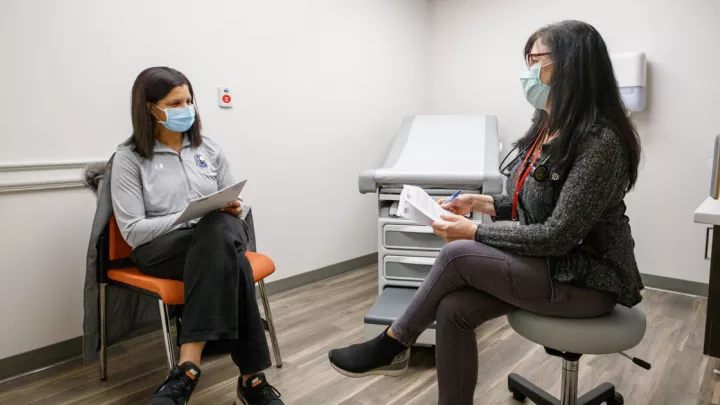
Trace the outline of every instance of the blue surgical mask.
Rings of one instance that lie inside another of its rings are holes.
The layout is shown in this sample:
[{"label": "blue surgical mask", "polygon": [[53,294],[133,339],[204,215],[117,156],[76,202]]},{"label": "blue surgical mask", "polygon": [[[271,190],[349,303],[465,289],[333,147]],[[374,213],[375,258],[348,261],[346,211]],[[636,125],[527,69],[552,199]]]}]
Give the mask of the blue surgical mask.
[{"label": "blue surgical mask", "polygon": [[540,76],[541,68],[552,63],[552,62],[545,65],[536,64],[530,67],[525,74],[520,78],[526,99],[531,105],[537,109],[545,109],[548,99],[550,91],[550,86],[546,85],[541,81]]},{"label": "blue surgical mask", "polygon": [[161,123],[168,129],[175,132],[180,132],[182,133],[187,131],[191,128],[195,121],[195,110],[194,105],[189,105],[185,107],[162,109],[156,105],[157,108],[165,112],[167,120],[165,122],[157,120]]}]

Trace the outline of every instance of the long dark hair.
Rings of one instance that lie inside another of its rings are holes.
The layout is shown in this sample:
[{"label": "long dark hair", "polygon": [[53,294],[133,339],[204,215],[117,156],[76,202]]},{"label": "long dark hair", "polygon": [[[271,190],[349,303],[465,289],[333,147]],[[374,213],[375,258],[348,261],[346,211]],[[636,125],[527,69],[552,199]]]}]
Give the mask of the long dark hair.
[{"label": "long dark hair", "polygon": [[517,143],[521,149],[531,144],[545,126],[550,134],[558,133],[558,138],[551,143],[551,160],[556,170],[563,174],[568,172],[576,154],[578,146],[584,137],[588,136],[600,127],[609,127],[619,138],[625,152],[629,181],[625,191],[631,190],[636,183],[641,153],[640,140],[633,124],[627,116],[621,99],[612,64],[606,45],[598,31],[591,25],[578,21],[564,21],[541,28],[532,34],[525,45],[523,57],[530,53],[533,46],[538,39],[547,45],[554,61],[550,94],[550,114],[543,110],[536,110],[532,125],[526,134]]},{"label": "long dark hair", "polygon": [[[151,67],[141,72],[135,80],[132,90],[131,110],[133,130],[132,135],[126,144],[134,146],[136,152],[141,156],[147,159],[152,159],[154,155],[153,151],[155,143],[155,128],[157,124],[157,120],[151,112],[148,103],[154,104],[163,98],[175,87],[187,85],[194,105],[195,97],[192,85],[184,74],[174,69],[167,67]],[[202,144],[201,127],[201,122],[199,114],[196,109],[195,122],[189,130],[185,132],[193,146],[197,147]]]}]

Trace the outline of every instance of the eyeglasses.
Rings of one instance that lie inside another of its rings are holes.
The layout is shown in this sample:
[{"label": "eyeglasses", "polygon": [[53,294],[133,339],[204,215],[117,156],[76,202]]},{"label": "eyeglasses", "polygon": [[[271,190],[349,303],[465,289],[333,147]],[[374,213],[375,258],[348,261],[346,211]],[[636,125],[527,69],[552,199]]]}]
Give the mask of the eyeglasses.
[{"label": "eyeglasses", "polygon": [[531,53],[527,54],[526,59],[526,66],[529,68],[533,65],[541,60],[540,58],[544,56],[550,55],[553,53],[549,52],[544,52],[546,53]]}]

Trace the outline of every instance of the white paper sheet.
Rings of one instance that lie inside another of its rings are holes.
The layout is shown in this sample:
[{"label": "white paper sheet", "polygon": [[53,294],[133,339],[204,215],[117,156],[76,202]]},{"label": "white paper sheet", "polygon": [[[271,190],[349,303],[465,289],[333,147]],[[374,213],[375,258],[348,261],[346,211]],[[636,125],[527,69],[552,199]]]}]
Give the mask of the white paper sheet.
[{"label": "white paper sheet", "polygon": [[[482,158],[485,154],[486,137],[496,135],[487,132],[494,127],[488,124],[486,116],[441,115],[423,116],[415,116],[406,144],[392,170],[403,171],[432,173],[436,172],[447,173],[476,173],[483,170]],[[463,145],[454,148],[453,145]]]},{"label": "white paper sheet", "polygon": [[237,200],[247,180],[244,180],[215,193],[197,199],[190,202],[181,215],[175,222],[175,225],[181,224],[206,215],[212,212],[223,208],[233,201]]},{"label": "white paper sheet", "polygon": [[432,225],[433,222],[443,222],[441,215],[452,215],[450,212],[444,209],[420,187],[405,185],[401,194],[398,209],[398,215],[402,217],[424,225]]}]

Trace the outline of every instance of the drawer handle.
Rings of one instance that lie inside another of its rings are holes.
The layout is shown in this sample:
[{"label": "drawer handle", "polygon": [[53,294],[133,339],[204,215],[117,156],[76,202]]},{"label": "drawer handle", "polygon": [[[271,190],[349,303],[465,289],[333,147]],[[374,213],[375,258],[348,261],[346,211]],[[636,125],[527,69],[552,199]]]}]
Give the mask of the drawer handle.
[{"label": "drawer handle", "polygon": [[437,259],[428,257],[429,258],[423,257],[391,256],[385,256],[384,261],[385,265],[392,263],[405,264],[425,266],[432,266]]},{"label": "drawer handle", "polygon": [[426,234],[433,234],[433,229],[428,226],[415,226],[399,225],[401,226],[395,225],[389,225],[385,227],[385,232],[417,233]]},{"label": "drawer handle", "polygon": [[713,227],[707,227],[706,232],[705,250],[704,259],[709,261],[710,259],[711,261],[711,255],[707,254],[710,246],[710,235],[712,231],[713,233]]}]

